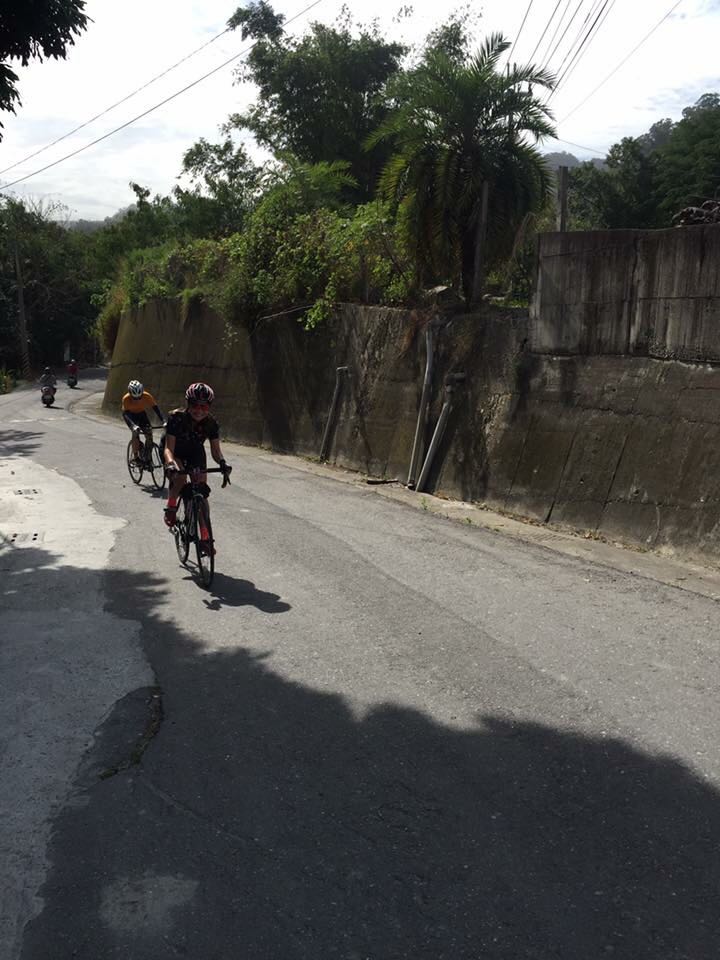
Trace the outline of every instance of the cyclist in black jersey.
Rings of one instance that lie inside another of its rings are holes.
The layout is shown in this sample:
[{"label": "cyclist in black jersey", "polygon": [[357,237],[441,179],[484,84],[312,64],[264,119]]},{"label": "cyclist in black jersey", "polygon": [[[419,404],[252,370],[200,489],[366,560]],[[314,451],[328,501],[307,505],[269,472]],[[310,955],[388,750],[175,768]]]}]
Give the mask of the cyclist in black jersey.
[{"label": "cyclist in black jersey", "polygon": [[[171,479],[167,504],[164,510],[164,518],[167,526],[172,527],[176,521],[178,499],[187,480],[187,471],[192,470],[204,471],[207,464],[204,442],[209,439],[211,455],[223,472],[229,474],[232,470],[223,457],[220,443],[218,422],[210,415],[210,407],[214,399],[214,391],[204,382],[190,384],[185,393],[187,403],[186,408],[172,411],[167,419],[164,453],[165,464]],[[205,484],[208,495],[210,491],[206,484],[207,476],[201,472],[199,481]]]}]

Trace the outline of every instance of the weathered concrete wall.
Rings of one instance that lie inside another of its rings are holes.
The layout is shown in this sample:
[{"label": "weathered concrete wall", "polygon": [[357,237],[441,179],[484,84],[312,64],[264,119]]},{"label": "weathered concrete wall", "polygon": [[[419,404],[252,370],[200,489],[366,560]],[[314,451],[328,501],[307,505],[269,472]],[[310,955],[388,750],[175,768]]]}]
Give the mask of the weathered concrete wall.
[{"label": "weathered concrete wall", "polygon": [[539,244],[538,275],[531,313],[533,319],[531,345],[537,353],[563,354],[644,356],[701,362],[720,361],[720,226],[640,231],[623,230],[542,234]]},{"label": "weathered concrete wall", "polygon": [[[720,227],[687,230],[543,236],[540,247],[537,291],[530,317],[485,308],[478,315],[455,317],[439,337],[431,423],[435,423],[443,400],[443,377],[462,370],[466,375],[428,486],[437,493],[472,500],[544,522],[552,521],[645,547],[665,548],[720,561]],[[419,318],[407,311],[345,306],[330,326],[309,334],[289,318],[235,330],[230,343],[222,321],[202,306],[183,318],[178,304],[153,304],[123,318],[108,383],[105,405],[115,409],[130,377],[142,378],[166,407],[180,403],[185,386],[193,379],[208,379],[218,392],[218,413],[226,434],[243,441],[307,455],[317,455],[339,365],[350,367],[332,450],[333,462],[377,476],[406,479],[424,372],[424,339]]]},{"label": "weathered concrete wall", "polygon": [[346,306],[333,323],[317,332],[305,332],[297,322],[287,319],[259,324],[253,331],[241,326],[233,330],[230,338],[222,320],[202,306],[183,318],[178,303],[151,303],[123,317],[115,347],[105,395],[105,409],[117,409],[128,380],[136,376],[158,397],[165,409],[181,404],[187,383],[202,378],[212,383],[217,395],[217,414],[228,436],[281,451],[317,456],[335,382],[335,367],[346,364],[350,368],[333,446],[333,456],[339,463],[376,474],[394,470],[409,459],[418,400],[419,361],[414,345],[413,315],[404,311]]}]

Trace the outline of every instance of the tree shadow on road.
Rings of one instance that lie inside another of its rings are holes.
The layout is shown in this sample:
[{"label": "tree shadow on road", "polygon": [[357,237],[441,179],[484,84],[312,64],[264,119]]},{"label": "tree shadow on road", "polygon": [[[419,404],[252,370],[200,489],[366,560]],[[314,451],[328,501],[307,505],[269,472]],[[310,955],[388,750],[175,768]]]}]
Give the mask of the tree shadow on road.
[{"label": "tree shadow on road", "polygon": [[[360,716],[342,696],[292,681],[273,669],[272,658],[239,646],[213,651],[189,625],[181,631],[162,617],[167,587],[160,576],[114,569],[104,577],[110,612],[142,622],[145,647],[164,691],[164,719],[138,764],[107,780],[77,779],[73,800],[55,817],[43,913],[26,928],[22,958],[169,960],[180,955],[197,960],[341,960],[607,960],[709,960],[716,957],[720,933],[719,891],[720,795],[675,758],[642,752],[620,739],[525,720],[528,689],[517,686],[517,704],[506,699],[469,730],[447,726],[421,711],[386,702]],[[42,551],[26,549],[12,589],[82,587],[84,570],[48,567]],[[116,761],[108,720],[91,752],[99,769]],[[245,587],[220,576],[220,596],[243,598]]]},{"label": "tree shadow on road", "polygon": [[3,457],[16,456],[29,456],[38,448],[40,439],[44,436],[41,432],[12,429],[0,429],[0,453]]}]

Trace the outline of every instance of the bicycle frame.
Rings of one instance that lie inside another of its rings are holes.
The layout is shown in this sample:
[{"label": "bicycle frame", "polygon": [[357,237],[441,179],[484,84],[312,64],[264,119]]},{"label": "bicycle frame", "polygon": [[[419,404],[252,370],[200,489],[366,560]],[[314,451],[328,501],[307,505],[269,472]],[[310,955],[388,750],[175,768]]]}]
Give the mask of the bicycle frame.
[{"label": "bicycle frame", "polygon": [[[204,481],[199,480],[199,477],[209,473],[224,473],[221,468],[190,469],[186,473],[190,479],[181,492],[181,496],[184,506],[184,517],[176,525],[176,548],[182,564],[187,561],[191,543],[195,544],[198,572],[202,585],[209,588],[214,575],[214,542]],[[203,521],[208,535],[204,540],[200,534]],[[230,482],[228,475],[225,471],[222,487],[227,486]]]},{"label": "bicycle frame", "polygon": [[[128,470],[134,483],[138,484],[142,481],[143,472],[148,471],[152,477],[153,485],[158,489],[163,489],[165,478],[165,466],[162,460],[159,444],[154,441],[154,431],[162,428],[151,426],[145,427],[136,427],[132,432],[132,436],[127,449]],[[138,445],[136,462],[133,453],[133,444],[136,440]],[[157,461],[153,465],[153,454],[157,449]],[[156,474],[160,476],[160,481],[156,478]]]}]

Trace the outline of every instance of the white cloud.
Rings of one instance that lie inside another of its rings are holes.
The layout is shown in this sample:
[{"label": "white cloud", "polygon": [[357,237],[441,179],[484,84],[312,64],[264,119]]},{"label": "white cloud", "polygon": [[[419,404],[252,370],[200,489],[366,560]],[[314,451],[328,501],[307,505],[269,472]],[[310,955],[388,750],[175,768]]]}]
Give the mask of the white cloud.
[{"label": "white cloud", "polygon": [[[23,104],[16,117],[5,115],[5,134],[0,147],[0,169],[14,163],[132,91],[220,31],[235,8],[233,0],[88,0],[87,11],[94,21],[62,62],[34,63],[20,72]],[[645,0],[641,3],[615,2],[599,34],[588,44],[574,72],[552,101],[562,139],[602,151],[623,136],[643,133],[657,118],[679,118],[682,108],[707,90],[719,88],[720,80],[710,72],[720,36],[720,4],[699,0],[686,0],[608,83],[566,122],[562,120],[598,84],[669,9],[672,0]],[[229,66],[170,103],[106,141],[16,187],[18,192],[61,199],[80,217],[104,217],[133,200],[127,184],[133,179],[163,194],[175,184],[183,151],[201,136],[216,138],[219,125],[253,95],[249,88],[233,86],[233,69]],[[139,114],[247,46],[236,32],[226,35],[132,99],[72,137],[0,177],[4,182],[40,168]],[[361,19],[377,18],[385,34],[413,44],[442,20],[448,10],[429,0],[415,0],[413,17],[393,22],[400,0],[389,8],[385,0],[364,0]],[[527,8],[526,0],[485,0],[479,27],[480,35],[498,29],[512,40]],[[531,55],[557,0],[535,0],[512,59],[521,62]],[[342,0],[324,0],[289,29],[301,32],[311,18],[331,23],[339,12]],[[303,0],[280,0],[275,7],[290,17],[303,7]],[[556,24],[552,25],[539,48],[539,56],[545,53]],[[567,148],[582,156],[580,149],[552,143],[547,148]],[[568,40],[576,31],[579,19],[568,32]]]}]

